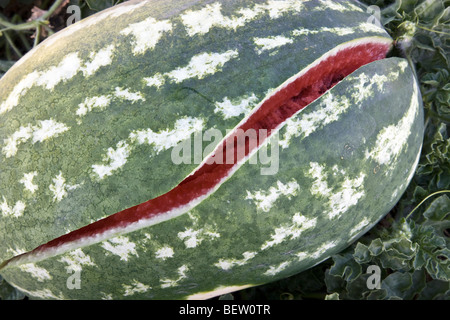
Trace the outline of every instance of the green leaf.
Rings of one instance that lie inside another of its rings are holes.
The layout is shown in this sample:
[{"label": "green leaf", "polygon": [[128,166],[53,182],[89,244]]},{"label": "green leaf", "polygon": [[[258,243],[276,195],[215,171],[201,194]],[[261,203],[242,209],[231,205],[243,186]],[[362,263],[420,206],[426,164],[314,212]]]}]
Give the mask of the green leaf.
[{"label": "green leaf", "polygon": [[449,219],[450,211],[450,198],[446,195],[442,195],[434,200],[429,206],[423,214],[423,215],[427,220],[432,221],[438,221],[436,222],[443,221]]},{"label": "green leaf", "polygon": [[450,300],[450,282],[446,281],[434,280],[430,280],[432,281],[427,282],[425,287],[422,291],[418,297],[419,300]]},{"label": "green leaf", "polygon": [[360,264],[354,260],[353,253],[349,251],[347,251],[340,254],[336,255],[332,257],[334,262],[333,266],[330,269],[330,275],[338,276],[348,281],[352,281],[361,275],[362,271]]},{"label": "green leaf", "polygon": [[371,275],[367,274],[361,274],[360,276],[352,281],[348,282],[347,283],[346,289],[347,293],[347,298],[352,300],[361,299],[362,299],[370,293],[370,289],[368,289],[367,284],[367,278]]},{"label": "green leaf", "polygon": [[0,300],[21,300],[25,298],[25,295],[10,285],[0,276]]},{"label": "green leaf", "polygon": [[359,242],[356,245],[353,255],[354,258],[357,263],[362,264],[370,262],[372,258],[371,252],[369,251],[369,247]]},{"label": "green leaf", "polygon": [[450,242],[444,231],[450,228],[449,200],[447,196],[443,195],[433,201],[423,214],[425,221],[421,224],[417,224],[411,221],[412,232],[413,234],[412,240],[418,244],[418,249],[417,254],[414,259],[414,268],[420,268],[425,267],[430,276],[434,279],[450,281],[450,251],[449,246]]},{"label": "green leaf", "polygon": [[366,297],[367,300],[382,300],[386,299],[387,295],[387,291],[384,289],[374,289],[369,292]]},{"label": "green leaf", "polygon": [[379,237],[371,242],[368,248],[368,249],[372,256],[377,256],[381,254],[383,252],[384,248],[382,240]]},{"label": "green leaf", "polygon": [[227,294],[222,295],[217,299],[220,300],[234,300],[234,298],[232,294],[231,293],[227,293]]},{"label": "green leaf", "polygon": [[113,6],[121,2],[124,2],[121,0],[87,0],[85,1],[88,6],[90,10],[95,11],[101,11]]},{"label": "green leaf", "polygon": [[443,1],[425,1],[420,4],[414,8],[414,11],[418,18],[422,21],[426,23],[431,23],[435,20],[437,16],[442,15],[445,8],[444,5]]},{"label": "green leaf", "polygon": [[330,270],[326,270],[325,275],[325,283],[327,288],[327,292],[334,293],[342,292],[345,288],[345,282],[343,278],[342,277],[330,274]]},{"label": "green leaf", "polygon": [[410,262],[412,258],[416,255],[417,249],[417,245],[413,243],[409,240],[405,238],[398,238],[384,242],[384,251],[380,256],[380,260],[383,267],[387,269],[398,270],[402,270],[406,271],[411,269]]},{"label": "green leaf", "polygon": [[412,277],[410,273],[396,272],[391,274],[383,280],[381,285],[382,289],[386,290],[387,294],[387,298],[391,299],[393,298],[397,298],[401,299],[403,295],[403,292],[405,292],[411,287],[412,283]]},{"label": "green leaf", "polygon": [[339,294],[337,293],[333,293],[325,296],[325,300],[339,300]]}]

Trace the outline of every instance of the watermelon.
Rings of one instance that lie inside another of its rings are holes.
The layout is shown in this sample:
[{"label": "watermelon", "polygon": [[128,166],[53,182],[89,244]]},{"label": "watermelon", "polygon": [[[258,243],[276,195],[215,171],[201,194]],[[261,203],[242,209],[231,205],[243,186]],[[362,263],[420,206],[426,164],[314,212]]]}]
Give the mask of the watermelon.
[{"label": "watermelon", "polygon": [[0,81],[0,275],[32,299],[203,299],[281,279],[306,270],[346,248],[374,225],[395,205],[411,180],[420,156],[424,125],[420,91],[411,66],[403,58],[390,56],[393,41],[384,29],[372,23],[365,7],[356,1],[245,0],[220,2],[202,1],[154,0],[126,2],[80,21],[49,37],[15,64]]}]

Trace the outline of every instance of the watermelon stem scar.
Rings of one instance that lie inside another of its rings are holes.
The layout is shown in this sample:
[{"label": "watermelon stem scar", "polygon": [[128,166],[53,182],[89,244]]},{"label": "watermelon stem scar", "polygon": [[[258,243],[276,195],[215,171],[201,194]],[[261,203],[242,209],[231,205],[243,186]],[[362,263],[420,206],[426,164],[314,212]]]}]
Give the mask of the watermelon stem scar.
[{"label": "watermelon stem scar", "polygon": [[[138,205],[131,207],[56,238],[25,253],[16,256],[1,263],[0,269],[13,265],[39,261],[77,248],[84,247],[123,234],[156,224],[186,213],[216,191],[250,156],[256,152],[268,138],[279,130],[287,120],[296,114],[358,68],[371,62],[385,58],[392,45],[390,40],[380,37],[368,37],[341,44],[325,54],[310,65],[286,81],[256,106],[250,114],[246,117],[231,131],[224,138],[210,155],[189,175],[174,188],[168,192]],[[227,151],[231,146],[234,153],[234,161],[215,161],[213,160],[226,157]],[[257,131],[257,135],[245,135],[249,130]],[[238,139],[244,133],[244,139]],[[259,132],[267,132],[264,136]]]}]

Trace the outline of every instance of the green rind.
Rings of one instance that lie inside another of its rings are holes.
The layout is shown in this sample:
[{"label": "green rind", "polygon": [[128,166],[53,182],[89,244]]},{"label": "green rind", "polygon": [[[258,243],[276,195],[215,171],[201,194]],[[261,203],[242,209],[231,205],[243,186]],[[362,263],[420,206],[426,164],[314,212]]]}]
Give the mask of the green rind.
[{"label": "green rind", "polygon": [[[209,198],[187,214],[151,227],[122,236],[135,245],[135,253],[131,253],[126,261],[104,249],[105,242],[81,249],[95,266],[82,265],[81,289],[67,289],[66,282],[71,273],[63,259],[72,257],[69,253],[36,263],[36,267],[48,271],[52,278],[41,283],[28,272],[19,271],[20,267],[4,271],[5,278],[41,298],[82,298],[87,296],[92,299],[113,298],[151,299],[184,298],[196,293],[212,291],[219,287],[261,284],[288,276],[306,269],[348,246],[357,236],[370,228],[394,205],[405,189],[414,170],[422,139],[423,124],[419,93],[414,90],[415,83],[411,70],[400,71],[405,60],[394,58],[371,63],[361,68],[299,114],[297,118],[301,120],[323,109],[328,96],[351,98],[356,89],[361,74],[380,75],[399,72],[398,79],[385,82],[380,91],[374,89],[371,96],[352,106],[340,115],[338,120],[318,129],[306,138],[302,134],[292,140],[289,148],[280,150],[279,172],[275,175],[260,176],[261,165],[247,163]],[[365,195],[339,217],[329,219],[326,198],[311,194],[313,180],[308,173],[311,161],[326,165],[328,187],[335,193],[341,191],[346,177],[353,179],[363,173],[366,177],[360,190],[364,190]],[[377,135],[390,125],[399,125],[411,107],[410,100],[417,102],[410,135],[395,159],[387,165],[379,165],[376,161],[366,158],[366,154],[377,142]],[[268,190],[279,181],[285,184],[292,180],[298,181],[300,191],[289,199],[281,195],[268,212],[260,210],[248,199],[246,191]],[[287,236],[284,241],[269,248],[261,249],[267,241],[272,241],[277,228],[292,227],[294,213],[299,213],[307,219],[317,219],[316,227],[304,230],[296,240]],[[187,246],[180,234],[190,229],[196,232],[199,242],[195,248]],[[162,247],[173,248],[173,257],[164,260],[155,256]],[[227,270],[222,269],[215,264],[231,259],[237,263]],[[151,287],[144,292],[136,292],[130,296],[123,295],[131,288],[138,290],[139,284]],[[316,257],[311,257],[326,242],[334,242],[330,248]],[[256,252],[255,256],[240,265],[245,252]],[[264,275],[268,271],[284,264],[285,268],[273,275]],[[356,232],[349,232],[365,218],[367,223]],[[166,280],[179,280],[174,287],[165,288]],[[280,140],[286,136],[286,125],[280,131]],[[44,286],[49,292],[38,291]],[[299,259],[300,253],[305,253],[304,259]],[[179,272],[184,265],[184,274]],[[336,164],[338,171],[332,169]]]},{"label": "green rind", "polygon": [[[172,130],[177,119],[188,117],[204,119],[204,129],[217,128],[222,132],[233,127],[243,118],[243,114],[227,119],[215,111],[215,104],[227,98],[234,101],[255,95],[255,104],[266,96],[269,90],[278,86],[340,43],[367,36],[387,36],[386,31],[365,32],[356,27],[367,20],[366,13],[357,11],[343,12],[320,7],[315,1],[305,2],[302,12],[287,12],[272,20],[268,11],[257,19],[235,30],[213,27],[207,34],[188,37],[179,15],[188,4],[182,1],[149,3],[119,18],[110,17],[72,33],[77,23],[63,31],[69,33],[66,37],[58,36],[58,41],[46,40],[18,66],[14,67],[3,77],[0,88],[0,97],[7,97],[16,84],[32,71],[41,71],[58,65],[69,53],[78,52],[81,61],[87,61],[90,54],[110,45],[116,45],[114,58],[109,66],[102,67],[92,77],[85,77],[81,71],[69,80],[61,82],[51,91],[35,85],[20,98],[20,105],[1,115],[0,143],[23,126],[36,125],[39,120],[51,119],[65,124],[70,130],[52,139],[32,145],[30,140],[19,145],[17,155],[7,158],[1,153],[2,168],[0,172],[0,200],[12,207],[19,201],[24,201],[27,206],[25,213],[27,222],[23,224],[15,219],[0,217],[0,231],[3,236],[0,260],[10,258],[16,250],[27,251],[58,236],[111,214],[153,198],[170,190],[195,168],[198,164],[172,165],[170,149],[156,154],[152,145],[137,145],[125,167],[114,172],[114,176],[100,181],[92,177],[92,165],[101,164],[109,148],[117,149],[119,141],[128,141],[131,131],[151,128],[154,132]],[[206,52],[224,52],[238,49],[239,58],[228,61],[219,72],[200,79],[189,79],[179,83],[167,83],[159,89],[144,85],[143,78],[165,73],[187,65],[193,56]],[[172,32],[163,33],[155,48],[141,55],[133,56],[131,38],[120,33],[126,27],[150,17],[159,21],[170,20],[173,24]],[[96,109],[83,118],[76,115],[78,105],[88,98],[113,93],[116,87],[128,88],[132,92],[141,92],[147,100],[133,103],[122,99],[114,99],[104,111]],[[295,42],[258,54],[253,38],[278,35],[290,36]],[[60,201],[54,201],[49,187],[61,172],[68,185],[81,185]],[[301,28],[315,30],[320,27],[345,28],[350,26],[356,28],[353,34],[338,35],[328,32],[292,37],[292,32]],[[222,5],[223,16],[238,16],[238,9],[255,7],[254,1],[228,1]],[[40,188],[35,194],[29,193],[19,181],[29,172],[39,173],[32,181]],[[206,6],[200,1],[189,10],[200,10]],[[17,230],[13,235],[5,230]],[[86,21],[95,21],[95,15]]]}]

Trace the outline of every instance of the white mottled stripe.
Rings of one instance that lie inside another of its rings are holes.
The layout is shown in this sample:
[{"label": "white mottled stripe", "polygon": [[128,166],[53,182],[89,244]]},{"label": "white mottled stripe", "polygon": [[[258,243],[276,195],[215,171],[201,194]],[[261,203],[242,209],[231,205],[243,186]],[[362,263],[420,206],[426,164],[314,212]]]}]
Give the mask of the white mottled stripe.
[{"label": "white mottled stripe", "polygon": [[244,258],[240,259],[221,259],[216,263],[213,265],[220,269],[225,270],[229,270],[235,266],[242,266],[246,264],[250,259],[254,258],[257,254],[257,252],[253,252],[247,251],[242,254]]},{"label": "white mottled stripe", "polygon": [[218,2],[210,5],[207,5],[202,9],[194,11],[190,10],[180,16],[189,36],[193,36],[197,34],[206,34],[213,27],[219,27],[236,30],[237,27],[241,27],[248,21],[254,18],[257,15],[248,10],[242,12],[243,14],[239,17],[226,17],[222,14],[221,9],[222,4]]},{"label": "white mottled stripe", "polygon": [[341,27],[332,27],[334,28],[327,27],[323,27],[312,30],[311,29],[303,28],[296,29],[291,32],[293,36],[301,36],[314,34],[318,34],[326,32],[332,33],[339,36],[343,36],[354,33],[362,31],[367,32],[375,32],[381,35],[387,35],[386,30],[383,29],[372,23],[365,22],[359,24],[355,26]]},{"label": "white mottled stripe", "polygon": [[322,101],[319,108],[312,112],[303,114],[302,112],[300,117],[294,116],[286,121],[286,131],[282,139],[278,142],[283,149],[289,147],[290,142],[292,139],[301,135],[305,138],[316,131],[316,130],[325,126],[330,123],[337,121],[340,117],[340,115],[346,112],[349,108],[351,104],[347,97],[343,96],[336,97],[329,91],[322,96]]},{"label": "white mottled stripe", "polygon": [[74,250],[63,255],[58,261],[67,264],[66,269],[71,271],[73,272],[82,270],[82,266],[96,266],[96,264],[92,262],[92,261],[89,255],[86,255],[80,248],[75,250]]},{"label": "white mottled stripe", "polygon": [[32,134],[33,130],[31,126],[32,125],[27,125],[26,127],[22,126],[10,136],[8,138],[4,139],[4,146],[2,149],[2,151],[5,155],[8,158],[15,155],[17,153],[19,144],[25,142],[32,137]]},{"label": "white mottled stripe", "polygon": [[412,126],[419,110],[419,91],[415,79],[413,79],[413,93],[410,102],[410,106],[403,118],[395,125],[390,125],[382,129],[377,136],[375,145],[370,151],[366,150],[366,159],[372,159],[381,165],[392,164],[400,154],[403,149],[407,144],[408,137],[410,136]]},{"label": "white mottled stripe", "polygon": [[399,76],[400,72],[404,72],[405,68],[406,61],[402,61],[398,66],[400,70],[392,71],[388,74],[373,74],[369,76],[361,72],[357,77],[350,76],[347,78],[351,81],[359,81],[354,85],[354,89],[352,95],[351,95],[354,100],[356,104],[362,105],[362,101],[374,95],[374,86],[376,86],[379,92],[383,92],[385,88],[385,84],[391,81],[395,81]]},{"label": "white mottled stripe", "polygon": [[37,189],[38,189],[38,185],[34,184],[32,180],[37,174],[37,172],[35,171],[33,172],[25,173],[24,176],[19,182],[24,185],[24,188],[34,194]]},{"label": "white mottled stripe", "polygon": [[141,283],[134,279],[131,285],[122,284],[124,285],[122,285],[125,291],[124,294],[124,296],[131,296],[137,293],[144,293],[148,291],[149,289],[153,289],[151,287],[142,283]]},{"label": "white mottled stripe", "polygon": [[148,17],[148,18],[140,22],[130,24],[127,28],[123,29],[120,33],[124,35],[129,35],[133,37],[132,43],[133,47],[133,51],[134,55],[144,54],[148,49],[154,49],[156,45],[161,38],[164,32],[168,32],[172,30],[172,25],[169,20],[158,21],[152,17]]},{"label": "white mottled stripe", "polygon": [[47,120],[40,120],[37,125],[33,126],[30,124],[21,127],[9,137],[4,140],[4,146],[2,149],[2,151],[5,155],[8,158],[15,155],[18,150],[18,145],[25,142],[31,138],[33,143],[42,142],[51,138],[54,138],[70,129],[70,127],[68,127],[63,123],[58,122],[52,119]]},{"label": "white mottled stripe", "polygon": [[337,243],[337,241],[328,241],[330,242],[326,242],[323,244],[318,248],[316,250],[312,255],[313,258],[318,258],[329,250],[335,247]]},{"label": "white mottled stripe", "polygon": [[101,49],[97,52],[94,51],[90,53],[90,57],[91,61],[85,62],[85,66],[81,68],[82,73],[83,71],[84,76],[88,77],[94,74],[100,67],[109,65],[112,63],[113,53],[115,46],[113,45],[109,45]]},{"label": "white mottled stripe", "polygon": [[350,230],[349,235],[351,237],[348,243],[353,242],[353,241],[360,233],[364,228],[370,224],[370,220],[368,218],[364,217],[361,221]]},{"label": "white mottled stripe", "polygon": [[[100,299],[105,300],[113,300],[113,296],[112,293],[107,294],[103,292],[100,292],[102,296],[102,298]],[[126,285],[123,285],[125,289],[126,289],[125,286]]]},{"label": "white mottled stripe", "polygon": [[174,287],[178,286],[179,282],[187,278],[186,272],[190,271],[187,265],[182,265],[184,266],[179,267],[177,271],[178,275],[179,275],[178,278],[174,279],[167,279],[169,278],[164,279],[160,279],[161,284],[161,288],[167,288]]},{"label": "white mottled stripe", "polygon": [[50,274],[46,269],[39,267],[32,263],[27,263],[29,264],[24,264],[20,266],[19,265],[19,269],[25,272],[30,273],[32,277],[36,279],[40,282],[43,282],[47,280],[51,280],[52,276]]},{"label": "white mottled stripe", "polygon": [[302,1],[294,0],[286,0],[282,1],[276,0],[269,0],[265,4],[261,4],[254,6],[258,10],[263,10],[269,12],[269,17],[273,19],[280,18],[283,14],[291,12],[298,12],[302,11],[304,5]]},{"label": "white mottled stripe", "polygon": [[40,71],[34,71],[24,76],[12,90],[6,99],[0,105],[0,115],[11,110],[19,104],[19,100],[23,96],[34,86],[41,86],[48,90],[53,90],[59,83],[71,80],[79,71],[83,72],[84,76],[91,76],[102,67],[112,63],[114,45],[109,45],[96,52],[94,51],[90,53],[90,59],[83,61],[79,58],[79,52],[74,52],[70,53],[63,57],[58,65],[49,67],[48,69]]},{"label": "white mottled stripe", "polygon": [[142,93],[140,92],[129,92],[131,91],[127,88],[124,89],[119,87],[116,87],[115,90],[114,95],[118,98],[124,99],[132,102],[133,103],[139,101],[139,100],[144,101],[145,101],[145,98],[144,98]]},{"label": "white mottled stripe", "polygon": [[3,201],[0,205],[0,210],[2,214],[3,217],[6,217],[11,216],[17,218],[23,215],[24,211],[26,207],[25,203],[21,201],[20,200],[15,203],[14,207],[9,206],[5,198],[6,197],[3,197]]},{"label": "white mottled stripe", "polygon": [[331,241],[323,243],[320,247],[319,247],[312,252],[299,252],[295,254],[299,260],[300,261],[302,261],[308,259],[316,259],[323,255],[324,254],[329,250],[335,247],[337,243],[337,241]]},{"label": "white mottled stripe", "polygon": [[376,24],[367,22],[366,22],[359,24],[359,29],[365,32],[376,32],[386,34],[386,30],[382,28]]},{"label": "white mottled stripe", "polygon": [[136,244],[130,241],[128,237],[122,236],[118,236],[105,241],[101,245],[104,249],[113,254],[119,256],[121,261],[128,261],[131,255],[138,257],[136,250]]},{"label": "white mottled stripe", "polygon": [[338,217],[345,212],[351,207],[357,204],[360,198],[362,198],[365,194],[363,186],[365,175],[364,173],[360,173],[360,175],[353,179],[347,176],[345,170],[339,170],[336,164],[332,169],[334,175],[341,174],[343,182],[338,186],[334,188],[329,188],[327,181],[328,178],[325,165],[321,165],[315,162],[310,163],[309,175],[314,179],[310,190],[311,194],[327,198],[328,200],[327,205],[329,210],[328,215],[330,219]]},{"label": "white mottled stripe", "polygon": [[152,145],[154,150],[158,153],[162,151],[176,146],[180,142],[186,139],[193,133],[201,131],[204,127],[204,123],[203,119],[190,117],[186,117],[177,120],[174,125],[174,129],[170,130],[168,129],[156,132],[150,129],[133,131],[130,135],[130,139],[137,142],[139,144],[147,144]]},{"label": "white mottled stripe", "polygon": [[[364,100],[374,95],[374,91],[373,87],[374,83],[370,80],[373,79],[373,75],[370,75],[370,77],[364,73],[360,73],[358,77],[359,83],[354,84],[354,91],[352,95],[356,103],[360,103]],[[348,78],[351,82],[352,78],[352,77]]]},{"label": "white mottled stripe", "polygon": [[76,75],[76,74],[80,69],[82,62],[77,52],[69,54],[63,58],[59,65],[50,67],[49,69],[41,73],[40,77],[37,79],[36,84],[40,86],[45,86],[45,88],[50,90],[54,88],[58,84],[63,81],[67,81]]},{"label": "white mottled stripe", "polygon": [[64,132],[70,129],[64,123],[60,123],[51,119],[46,120],[40,120],[38,126],[33,127],[33,143],[42,142],[53,137],[55,137]]},{"label": "white mottled stripe", "polygon": [[155,252],[155,257],[158,259],[165,260],[174,256],[174,251],[172,247],[169,246],[165,246],[160,248]]},{"label": "white mottled stripe", "polygon": [[133,92],[128,88],[116,87],[114,92],[110,94],[90,97],[85,98],[83,102],[78,105],[78,109],[76,111],[76,115],[81,117],[85,115],[95,109],[104,110],[116,99],[126,100],[131,102],[132,104],[136,102],[140,101],[144,102],[146,100],[143,94],[139,91]]},{"label": "white mottled stripe", "polygon": [[261,15],[267,13],[271,19],[275,19],[281,17],[284,13],[291,12],[300,12],[303,8],[303,4],[301,1],[293,0],[282,1],[270,0],[265,3],[257,4],[252,7],[241,8],[236,11],[236,15],[228,16],[224,16],[222,12],[222,4],[218,2],[206,5],[205,7],[199,10],[190,10],[181,15],[181,19],[189,36],[200,35],[208,33],[212,27],[224,28],[230,30],[236,30]]},{"label": "white mottled stripe", "polygon": [[13,256],[22,254],[28,251],[24,250],[26,249],[16,248],[9,248],[8,247],[7,252],[12,254]]},{"label": "white mottled stripe", "polygon": [[220,234],[214,231],[207,228],[202,228],[195,230],[192,228],[187,228],[186,230],[178,233],[177,235],[179,239],[184,241],[186,248],[194,248],[196,247],[208,237],[211,239],[218,238],[220,237]]},{"label": "white mottled stripe", "polygon": [[410,169],[409,174],[406,180],[396,188],[392,194],[391,199],[391,201],[395,201],[396,196],[397,197],[400,190],[404,190],[406,186],[410,183],[415,174],[417,166],[419,162],[421,154],[421,151],[422,147],[421,147],[416,156],[416,158],[412,165]]},{"label": "white mottled stripe", "polygon": [[334,191],[330,198],[328,204],[330,208],[328,215],[330,219],[340,217],[341,214],[346,212],[350,207],[355,206],[358,202],[365,194],[364,190],[363,185],[365,174],[361,173],[357,178],[353,179],[346,177],[344,181],[340,187],[340,191]]},{"label": "white mottled stripe", "polygon": [[270,211],[276,200],[282,195],[286,196],[289,200],[292,196],[296,196],[300,188],[297,182],[294,180],[284,184],[278,180],[276,186],[271,186],[268,191],[262,190],[251,192],[247,190],[247,195],[245,199],[248,199],[253,201],[257,208],[265,212]]},{"label": "white mottled stripe", "polygon": [[90,112],[94,109],[104,109],[111,103],[111,99],[112,99],[111,95],[103,95],[99,96],[89,97],[85,98],[84,102],[80,103],[76,112],[76,115],[81,116],[83,116]]},{"label": "white mottled stripe", "polygon": [[127,140],[122,140],[117,143],[115,148],[109,147],[106,154],[102,157],[103,164],[96,164],[92,165],[93,172],[100,180],[112,175],[117,170],[121,168],[127,163],[128,159],[136,144],[140,145],[145,144],[153,145],[153,150],[157,153],[166,150],[175,146],[182,141],[188,138],[192,133],[200,131],[203,129],[204,123],[203,119],[187,117],[179,119],[175,122],[174,129],[170,130],[168,129],[156,132],[150,129],[131,131]]},{"label": "white mottled stripe", "polygon": [[108,148],[107,153],[102,160],[108,164],[95,164],[91,166],[95,174],[101,179],[102,179],[113,174],[113,172],[125,165],[130,154],[132,149],[132,147],[123,140],[117,143],[116,148]]},{"label": "white mottled stripe", "polygon": [[336,27],[332,28],[326,27],[316,29],[312,30],[304,28],[300,29],[297,29],[291,32],[295,36],[300,36],[304,35],[317,34],[325,32],[329,32],[337,35],[342,36],[354,33],[357,31],[358,27],[353,28],[351,27]]},{"label": "white mottled stripe", "polygon": [[173,83],[179,83],[185,80],[193,78],[201,79],[221,71],[223,66],[230,60],[238,57],[238,50],[229,50],[222,53],[216,53],[206,52],[198,54],[192,57],[188,64],[184,67],[180,67],[164,74],[157,73],[151,77],[144,77],[143,80],[147,86],[159,88],[166,82],[165,78],[169,78]]},{"label": "white mottled stripe", "polygon": [[207,52],[196,55],[192,57],[187,66],[179,68],[165,74],[175,83],[179,83],[187,79],[194,78],[202,79],[207,76],[215,73],[221,71],[221,68],[229,61],[234,58],[238,57],[238,50],[229,50],[223,53],[211,53]]},{"label": "white mottled stripe", "polygon": [[354,9],[357,8],[359,12],[361,9],[357,7],[353,6],[354,7],[346,6],[344,4],[345,2],[338,1],[332,0],[319,0],[319,2],[323,5],[321,6],[317,6],[316,5],[315,10],[327,10],[329,9],[341,12],[352,11],[356,10]]},{"label": "white mottled stripe", "polygon": [[315,195],[319,195],[327,197],[331,195],[332,193],[332,189],[328,187],[327,178],[327,176],[325,172],[326,168],[326,166],[315,162],[310,162],[310,168],[308,172],[312,177],[314,180],[313,182],[310,190],[311,194]]},{"label": "white mottled stripe", "polygon": [[76,189],[80,185],[70,185],[66,184],[65,178],[62,176],[62,172],[58,172],[60,173],[54,178],[53,177],[53,182],[54,183],[49,186],[50,191],[53,193],[53,201],[60,201],[68,195],[68,191]]},{"label": "white mottled stripe", "polygon": [[290,261],[286,261],[284,262],[283,262],[278,265],[274,266],[270,266],[268,270],[265,273],[264,271],[264,275],[271,276],[273,276],[281,272],[288,267],[291,263]]},{"label": "white mottled stripe", "polygon": [[145,77],[144,80],[145,84],[150,87],[155,87],[159,89],[165,83],[165,79],[163,75],[159,73],[158,73],[151,77]]},{"label": "white mottled stripe", "polygon": [[216,107],[214,111],[216,113],[222,113],[224,119],[229,119],[229,118],[238,116],[242,114],[247,115],[256,104],[258,100],[255,94],[248,97],[244,97],[231,101],[230,101],[228,97],[225,97],[222,102],[216,102],[215,105]]},{"label": "white mottled stripe", "polygon": [[255,43],[258,48],[256,53],[260,54],[265,51],[273,50],[274,49],[283,46],[287,44],[293,43],[293,40],[289,38],[282,36],[272,36],[274,37],[260,38],[253,38],[254,43]]},{"label": "white mottled stripe", "polygon": [[30,73],[20,80],[19,82],[13,89],[6,99],[6,100],[1,103],[0,108],[0,115],[12,109],[18,105],[20,97],[26,94],[29,89],[34,86],[36,82],[40,75],[39,72],[35,71]]},{"label": "white mottled stripe", "polygon": [[409,184],[413,178],[415,174],[415,171],[420,160],[421,155],[421,151],[422,147],[421,147],[417,154],[412,166],[410,169],[409,175],[408,176],[406,180],[406,183]]},{"label": "white mottled stripe", "polygon": [[292,240],[296,239],[306,230],[312,228],[316,225],[317,219],[313,218],[310,219],[305,217],[299,213],[295,213],[292,219],[292,223],[282,225],[276,228],[271,236],[271,240],[265,242],[261,248],[261,250],[265,250],[281,243],[286,240]]}]

